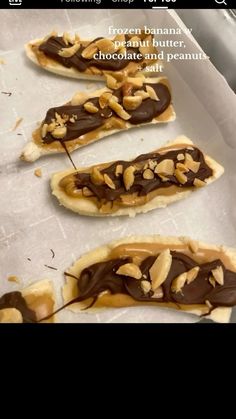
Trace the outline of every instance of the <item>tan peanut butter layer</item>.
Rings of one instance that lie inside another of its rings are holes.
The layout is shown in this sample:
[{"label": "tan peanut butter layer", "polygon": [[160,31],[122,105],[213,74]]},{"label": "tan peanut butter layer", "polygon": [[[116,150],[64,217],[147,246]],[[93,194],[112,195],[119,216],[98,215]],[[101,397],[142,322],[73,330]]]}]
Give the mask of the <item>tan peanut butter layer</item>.
[{"label": "tan peanut butter layer", "polygon": [[[106,215],[113,214],[124,215],[129,213],[124,209],[134,208],[137,212],[159,197],[154,207],[145,207],[145,211],[159,206],[163,206],[180,198],[182,193],[189,193],[194,190],[205,185],[223,173],[223,168],[201,152],[190,140],[182,136],[167,147],[145,154],[140,155],[130,162],[122,160],[98,165],[88,168],[69,171],[55,174],[52,178],[52,185],[53,193],[63,205],[72,210],[90,215]],[[88,205],[86,213],[86,201]]]},{"label": "tan peanut butter layer", "polygon": [[46,317],[50,316],[48,322],[53,322],[54,320],[53,312],[55,308],[55,301],[53,287],[50,281],[46,280],[37,282],[26,288],[20,291],[9,292],[0,297],[0,323],[35,323]]},{"label": "tan peanut butter layer", "polygon": [[81,257],[66,273],[67,281],[63,291],[65,304],[74,310],[89,307],[120,307],[141,304],[153,304],[162,307],[167,307],[190,312],[200,315],[209,315],[214,320],[223,322],[228,321],[231,312],[230,308],[236,305],[236,250],[223,247],[210,245],[186,238],[150,236],[131,237],[100,248]]},{"label": "tan peanut butter layer", "polygon": [[117,35],[112,39],[100,37],[90,41],[86,40],[81,40],[78,35],[72,36],[67,33],[60,36],[54,31],[43,39],[32,41],[26,45],[26,52],[29,58],[42,67],[53,72],[66,75],[70,77],[93,78],[102,78],[106,74],[133,75],[158,61],[157,55],[158,51],[153,45],[153,36],[144,33],[137,35]]},{"label": "tan peanut butter layer", "polygon": [[152,123],[152,124],[171,121],[176,117],[171,102],[171,95],[167,79],[163,77],[161,78],[146,79],[142,76],[138,77],[127,77],[119,80],[114,77],[109,75],[107,82],[108,87],[99,90],[92,93],[77,93],[68,104],[62,106],[49,109],[44,120],[41,125],[33,134],[33,140],[27,144],[22,154],[22,160],[33,161],[44,154],[59,152],[72,151],[104,137],[123,130]]}]

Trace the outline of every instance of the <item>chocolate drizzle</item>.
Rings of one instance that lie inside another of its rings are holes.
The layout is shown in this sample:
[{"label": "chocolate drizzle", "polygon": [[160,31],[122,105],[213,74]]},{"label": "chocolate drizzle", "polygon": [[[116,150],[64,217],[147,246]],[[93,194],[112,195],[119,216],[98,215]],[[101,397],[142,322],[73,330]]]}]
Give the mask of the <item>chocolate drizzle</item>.
[{"label": "chocolate drizzle", "polygon": [[[43,141],[44,143],[49,144],[55,141],[60,141],[61,143],[75,139],[102,126],[111,116],[118,116],[110,108],[100,109],[98,98],[92,98],[87,100],[87,102],[91,102],[99,109],[98,112],[92,114],[85,110],[84,105],[66,105],[49,109],[43,124],[50,124],[55,117],[55,113],[56,111],[60,116],[67,115],[71,118],[75,114],[77,118],[74,122],[67,121],[67,132],[64,138],[57,140],[48,132]],[[155,91],[160,101],[156,101],[149,98],[145,99],[139,107],[133,111],[129,111],[131,117],[128,122],[135,125],[150,122],[153,118],[157,117],[167,109],[171,102],[171,95],[167,86],[161,83],[151,84],[150,85]],[[113,92],[113,95],[117,97],[120,104],[122,104],[123,96],[122,87]],[[144,91],[146,86],[150,84],[144,84]],[[133,92],[139,89],[135,88]]]},{"label": "chocolate drizzle", "polygon": [[110,59],[86,59],[82,57],[82,53],[85,48],[89,45],[103,38],[101,37],[94,40],[89,44],[85,46],[81,46],[77,52],[72,56],[68,58],[62,57],[59,55],[59,51],[63,48],[67,48],[72,46],[72,44],[66,45],[62,37],[58,37],[52,36],[46,41],[42,43],[39,47],[39,51],[43,52],[47,56],[53,59],[68,68],[72,67],[77,69],[78,71],[83,72],[87,69],[92,66],[102,70],[111,71],[119,71],[123,69],[131,62],[139,62],[143,60],[143,57],[137,59],[137,54],[141,55],[138,48],[133,48],[131,47],[127,48],[127,55],[131,58],[129,59],[124,58],[122,59],[113,58],[113,54]]},{"label": "chocolate drizzle", "polygon": [[[213,175],[212,169],[206,164],[203,153],[197,147],[191,147],[191,149],[187,148],[167,151],[163,154],[155,153],[150,153],[141,155],[132,161],[117,161],[105,169],[101,170],[102,175],[107,174],[115,185],[116,189],[109,188],[106,184],[96,185],[92,182],[90,173],[83,173],[79,172],[74,175],[75,188],[78,189],[85,187],[89,188],[98,201],[114,201],[122,203],[122,196],[128,195],[136,193],[138,197],[144,196],[153,191],[162,188],[168,188],[172,186],[176,186],[184,188],[193,186],[194,179],[197,178],[203,181]],[[180,184],[176,177],[173,175],[168,177],[169,180],[164,182],[157,175],[152,179],[144,179],[142,174],[144,170],[141,168],[136,170],[134,182],[129,191],[126,191],[122,175],[118,177],[115,174],[115,172],[117,165],[122,165],[124,170],[129,166],[134,166],[139,164],[143,165],[150,160],[159,163],[165,159],[169,159],[173,160],[175,164],[179,162],[176,156],[187,153],[191,155],[194,161],[200,162],[200,166],[197,173],[190,171],[186,173],[187,180],[185,184]]]},{"label": "chocolate drizzle", "polygon": [[[78,302],[90,298],[98,297],[101,292],[108,291],[112,294],[127,294],[137,301],[145,302],[174,303],[184,305],[192,305],[205,304],[207,299],[213,307],[224,306],[231,307],[236,305],[236,273],[225,268],[222,262],[218,259],[211,262],[198,265],[194,260],[180,252],[175,251],[171,251],[172,257],[172,264],[167,278],[162,285],[163,293],[163,298],[153,298],[153,290],[146,294],[142,291],[141,280],[151,281],[149,275],[149,271],[157,256],[149,256],[141,263],[140,268],[142,275],[142,279],[138,280],[133,278],[116,274],[118,267],[131,261],[131,258],[121,259],[115,259],[104,262],[94,264],[84,269],[77,280],[77,284],[79,293]],[[171,291],[171,283],[177,276],[195,267],[199,266],[200,270],[195,280],[189,284],[184,285],[181,292],[176,293]],[[224,285],[216,284],[213,288],[208,280],[211,275],[211,271],[221,265],[224,273]]]},{"label": "chocolate drizzle", "polygon": [[28,307],[26,302],[21,293],[17,291],[13,292],[10,292],[5,294],[1,297],[0,298],[0,310],[10,308],[14,308],[21,312],[23,320],[23,323],[33,323],[37,321],[35,312]]}]

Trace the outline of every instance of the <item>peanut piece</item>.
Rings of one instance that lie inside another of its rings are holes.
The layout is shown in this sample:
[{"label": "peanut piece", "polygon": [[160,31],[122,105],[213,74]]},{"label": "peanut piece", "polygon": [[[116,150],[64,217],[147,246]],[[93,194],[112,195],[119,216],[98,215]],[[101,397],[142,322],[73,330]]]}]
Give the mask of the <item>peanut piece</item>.
[{"label": "peanut piece", "polygon": [[150,180],[154,178],[154,174],[152,170],[151,169],[148,169],[144,170],[143,174],[143,178],[147,180]]},{"label": "peanut piece", "polygon": [[141,279],[142,275],[142,273],[139,267],[133,263],[128,263],[119,267],[119,268],[116,272],[116,274],[121,275],[128,276],[138,280]]},{"label": "peanut piece", "polygon": [[111,189],[115,190],[116,188],[115,184],[114,183],[110,177],[106,174],[104,174],[104,181],[107,186]]},{"label": "peanut piece", "polygon": [[99,109],[91,102],[87,102],[83,105],[86,111],[93,114],[93,113],[97,113]]},{"label": "peanut piece", "polygon": [[123,105],[126,110],[134,110],[140,106],[142,102],[142,97],[140,96],[125,96],[123,99]]},{"label": "peanut piece", "polygon": [[82,54],[81,54],[83,58],[88,59],[89,59],[93,58],[94,54],[98,51],[97,45],[96,45],[93,43],[89,45],[82,51]]},{"label": "peanut piece", "polygon": [[152,289],[155,293],[156,290],[166,279],[170,270],[172,262],[172,256],[169,249],[167,249],[162,252],[159,255],[150,269],[149,272],[152,284]]},{"label": "peanut piece", "polygon": [[76,54],[76,53],[80,48],[80,43],[76,43],[70,47],[64,48],[63,48],[57,53],[62,57],[68,58],[71,57]]},{"label": "peanut piece", "polygon": [[131,166],[129,166],[129,167],[125,169],[123,176],[123,180],[124,182],[125,188],[127,191],[130,190],[130,189],[134,182],[135,178],[134,174],[135,170],[135,167]]},{"label": "peanut piece", "polygon": [[96,185],[100,185],[104,183],[104,177],[101,173],[97,167],[93,167],[92,170],[91,174],[90,175],[91,181]]},{"label": "peanut piece", "polygon": [[155,169],[155,173],[159,175],[159,174],[166,175],[170,175],[170,176],[174,174],[174,164],[173,160],[169,159],[166,159],[160,162],[160,163],[156,165]]},{"label": "peanut piece", "polygon": [[224,274],[222,266],[219,266],[215,269],[214,269],[211,271],[214,278],[216,282],[220,285],[224,285]]}]

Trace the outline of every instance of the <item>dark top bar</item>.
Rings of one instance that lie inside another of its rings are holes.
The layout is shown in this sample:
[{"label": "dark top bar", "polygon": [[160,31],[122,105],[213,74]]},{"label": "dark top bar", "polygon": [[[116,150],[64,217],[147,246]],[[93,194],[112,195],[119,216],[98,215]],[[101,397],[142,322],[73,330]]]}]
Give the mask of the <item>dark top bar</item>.
[{"label": "dark top bar", "polygon": [[156,8],[153,10],[164,9],[217,9],[236,8],[236,0],[191,0],[191,2],[186,2],[186,0],[108,0],[110,1],[104,0],[41,0],[37,2],[30,0],[1,0],[0,5],[0,9],[6,9],[6,8],[15,10],[24,9],[75,9],[92,9],[90,8],[99,9],[149,9]]}]

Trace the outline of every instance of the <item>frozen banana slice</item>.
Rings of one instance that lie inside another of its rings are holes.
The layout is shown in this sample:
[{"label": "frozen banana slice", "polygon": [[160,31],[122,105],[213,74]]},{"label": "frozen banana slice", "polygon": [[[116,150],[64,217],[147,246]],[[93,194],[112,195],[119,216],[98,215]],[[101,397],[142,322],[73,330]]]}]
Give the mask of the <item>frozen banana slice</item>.
[{"label": "frozen banana slice", "polygon": [[48,154],[66,152],[70,153],[79,148],[101,139],[109,135],[123,131],[134,127],[138,127],[149,124],[154,124],[173,121],[175,118],[175,113],[171,103],[171,95],[167,79],[163,77],[146,79],[143,77],[127,77],[119,83],[110,75],[107,82],[108,87],[89,93],[77,93],[70,102],[62,106],[49,109],[40,127],[33,132],[32,139],[25,147],[21,156],[23,160],[31,162],[37,160],[40,156]]},{"label": "frozen banana slice", "polygon": [[229,322],[232,308],[236,303],[236,250],[222,246],[211,245],[187,238],[165,237],[155,236],[135,236],[120,240],[94,250],[79,258],[66,273],[66,283],[63,290],[64,302],[71,310],[76,311],[83,309],[93,310],[108,307],[127,307],[137,305],[149,305],[170,308],[210,318],[218,322]]},{"label": "frozen banana slice", "polygon": [[222,175],[224,171],[223,167],[210,157],[206,155],[195,146],[187,137],[179,136],[165,147],[146,154],[142,154],[131,161],[120,160],[84,168],[72,169],[54,174],[51,180],[52,193],[56,196],[60,204],[73,211],[83,215],[98,216],[118,216],[125,215],[134,216],[138,213],[145,213],[153,209],[166,206],[173,202],[185,198],[192,192],[211,183]]},{"label": "frozen banana slice", "polygon": [[118,35],[112,39],[104,38],[100,37],[93,40],[80,40],[78,35],[72,36],[66,32],[61,36],[53,32],[43,39],[34,40],[25,45],[25,50],[29,59],[39,66],[50,72],[63,76],[81,79],[94,80],[104,80],[106,74],[116,75],[118,77],[129,75],[133,75],[139,71],[145,72],[146,67],[151,66],[147,73],[152,75],[152,69],[158,60],[158,51],[153,45],[153,36],[143,33],[135,36],[131,35]]}]

